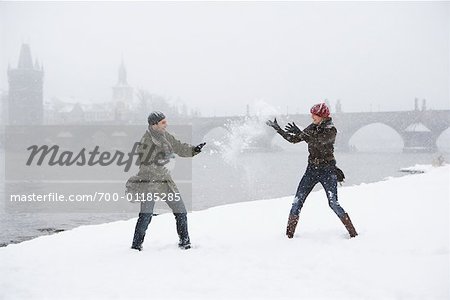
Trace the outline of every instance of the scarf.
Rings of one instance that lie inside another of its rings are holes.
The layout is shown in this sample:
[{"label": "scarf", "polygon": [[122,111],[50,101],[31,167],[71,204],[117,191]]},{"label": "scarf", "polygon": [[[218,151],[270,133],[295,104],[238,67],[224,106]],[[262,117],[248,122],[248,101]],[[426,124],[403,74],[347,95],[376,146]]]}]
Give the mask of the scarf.
[{"label": "scarf", "polygon": [[149,124],[148,128],[147,132],[148,132],[154,144],[161,149],[163,150],[161,151],[160,152],[161,157],[157,158],[159,159],[169,159],[174,156],[172,146],[167,139],[165,134],[155,130]]}]

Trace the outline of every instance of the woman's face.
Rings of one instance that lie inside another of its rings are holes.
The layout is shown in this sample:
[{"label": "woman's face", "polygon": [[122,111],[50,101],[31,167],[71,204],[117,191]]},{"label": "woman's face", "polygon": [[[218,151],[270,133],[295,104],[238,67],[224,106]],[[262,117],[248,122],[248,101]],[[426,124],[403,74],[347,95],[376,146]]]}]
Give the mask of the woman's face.
[{"label": "woman's face", "polygon": [[314,114],[311,114],[312,120],[313,118],[313,123],[316,124],[320,124],[322,122],[323,118]]}]

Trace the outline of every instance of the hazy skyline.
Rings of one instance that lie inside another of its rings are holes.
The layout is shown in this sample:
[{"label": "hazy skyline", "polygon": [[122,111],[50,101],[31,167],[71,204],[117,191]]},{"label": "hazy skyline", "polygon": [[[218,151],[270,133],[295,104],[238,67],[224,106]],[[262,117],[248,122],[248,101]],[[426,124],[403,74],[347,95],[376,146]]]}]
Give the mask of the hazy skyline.
[{"label": "hazy skyline", "polygon": [[129,84],[136,89],[141,88],[174,100],[178,99],[205,115],[233,115],[245,113],[245,105],[263,101],[285,113],[288,106],[291,113],[307,113],[311,105],[327,98],[333,106],[337,99],[341,100],[344,111],[393,110],[413,109],[415,97],[427,100],[427,108],[450,109],[450,3],[446,2],[326,2],[320,3],[300,2],[99,2],[0,2],[0,70],[0,90],[8,91],[7,66],[16,67],[22,41],[30,44],[33,57],[45,65],[44,99],[55,97],[71,97],[83,101],[109,101],[112,96],[111,87],[117,82],[117,72],[122,56],[126,65]]}]

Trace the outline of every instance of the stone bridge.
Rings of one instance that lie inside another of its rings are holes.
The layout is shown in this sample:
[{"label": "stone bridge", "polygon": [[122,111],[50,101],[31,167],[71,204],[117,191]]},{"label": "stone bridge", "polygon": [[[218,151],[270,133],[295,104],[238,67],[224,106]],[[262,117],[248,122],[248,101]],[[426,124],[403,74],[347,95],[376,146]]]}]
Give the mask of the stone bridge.
[{"label": "stone bridge", "polygon": [[[350,151],[349,142],[352,136],[360,129],[368,125],[376,123],[380,123],[388,126],[394,130],[401,136],[404,146],[403,152],[433,152],[437,150],[436,142],[443,131],[450,127],[450,110],[429,110],[423,111],[416,110],[412,111],[374,112],[338,113],[332,115],[334,123],[338,130],[336,142],[336,150],[343,151]],[[206,135],[213,129],[222,127],[228,130],[227,124],[231,122],[239,123],[243,123],[249,118],[259,118],[257,117],[217,117],[197,118],[192,120],[193,126],[193,141],[196,142],[203,140]],[[296,114],[298,115],[277,116],[277,118],[282,124],[293,121],[301,127],[305,127],[311,123],[311,116],[308,114]],[[270,147],[271,141],[275,134],[274,131],[268,128],[268,133],[255,142],[260,148]],[[262,122],[275,116],[268,116],[264,117],[259,117]]]},{"label": "stone bridge", "polygon": [[[331,116],[338,130],[335,147],[339,151],[350,151],[349,140],[360,129],[370,124],[379,123],[387,125],[399,134],[403,141],[404,147],[404,152],[433,152],[437,150],[436,142],[443,131],[450,127],[450,110],[427,110],[423,111],[416,110],[412,111],[380,112],[335,113]],[[92,141],[103,141],[111,147],[127,149],[135,141],[140,139],[145,126],[141,124],[130,126],[117,124],[113,125],[107,124],[100,124],[95,130],[88,126],[73,125],[61,127],[55,125],[42,128],[42,141],[64,145],[69,139],[88,144]],[[186,120],[179,120],[179,124],[192,123],[192,142],[197,143],[203,141],[208,133],[217,128],[223,128],[230,131],[229,123],[233,123],[238,126],[250,121],[263,124],[267,119],[271,119],[275,116],[265,116],[255,117],[235,116],[233,117],[203,117]],[[258,126],[259,134],[250,141],[250,146],[256,150],[272,149],[272,141],[277,133],[266,125]],[[288,115],[276,116],[279,122],[283,125],[294,120],[298,126],[304,128],[312,122],[310,114],[298,114],[296,115]],[[0,149],[4,148],[5,140],[4,126],[2,126],[0,133]],[[171,124],[176,124],[176,120]]]}]

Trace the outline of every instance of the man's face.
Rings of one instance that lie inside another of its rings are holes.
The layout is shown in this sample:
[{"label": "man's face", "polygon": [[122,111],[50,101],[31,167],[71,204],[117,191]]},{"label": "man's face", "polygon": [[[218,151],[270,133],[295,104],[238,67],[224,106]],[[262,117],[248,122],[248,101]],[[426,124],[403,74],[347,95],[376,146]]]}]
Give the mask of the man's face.
[{"label": "man's face", "polygon": [[162,133],[166,131],[167,124],[168,124],[166,119],[164,119],[162,120],[156,124],[152,126],[153,129]]},{"label": "man's face", "polygon": [[316,124],[320,124],[322,122],[323,118],[314,114],[311,115],[311,116],[313,120],[313,123]]}]

